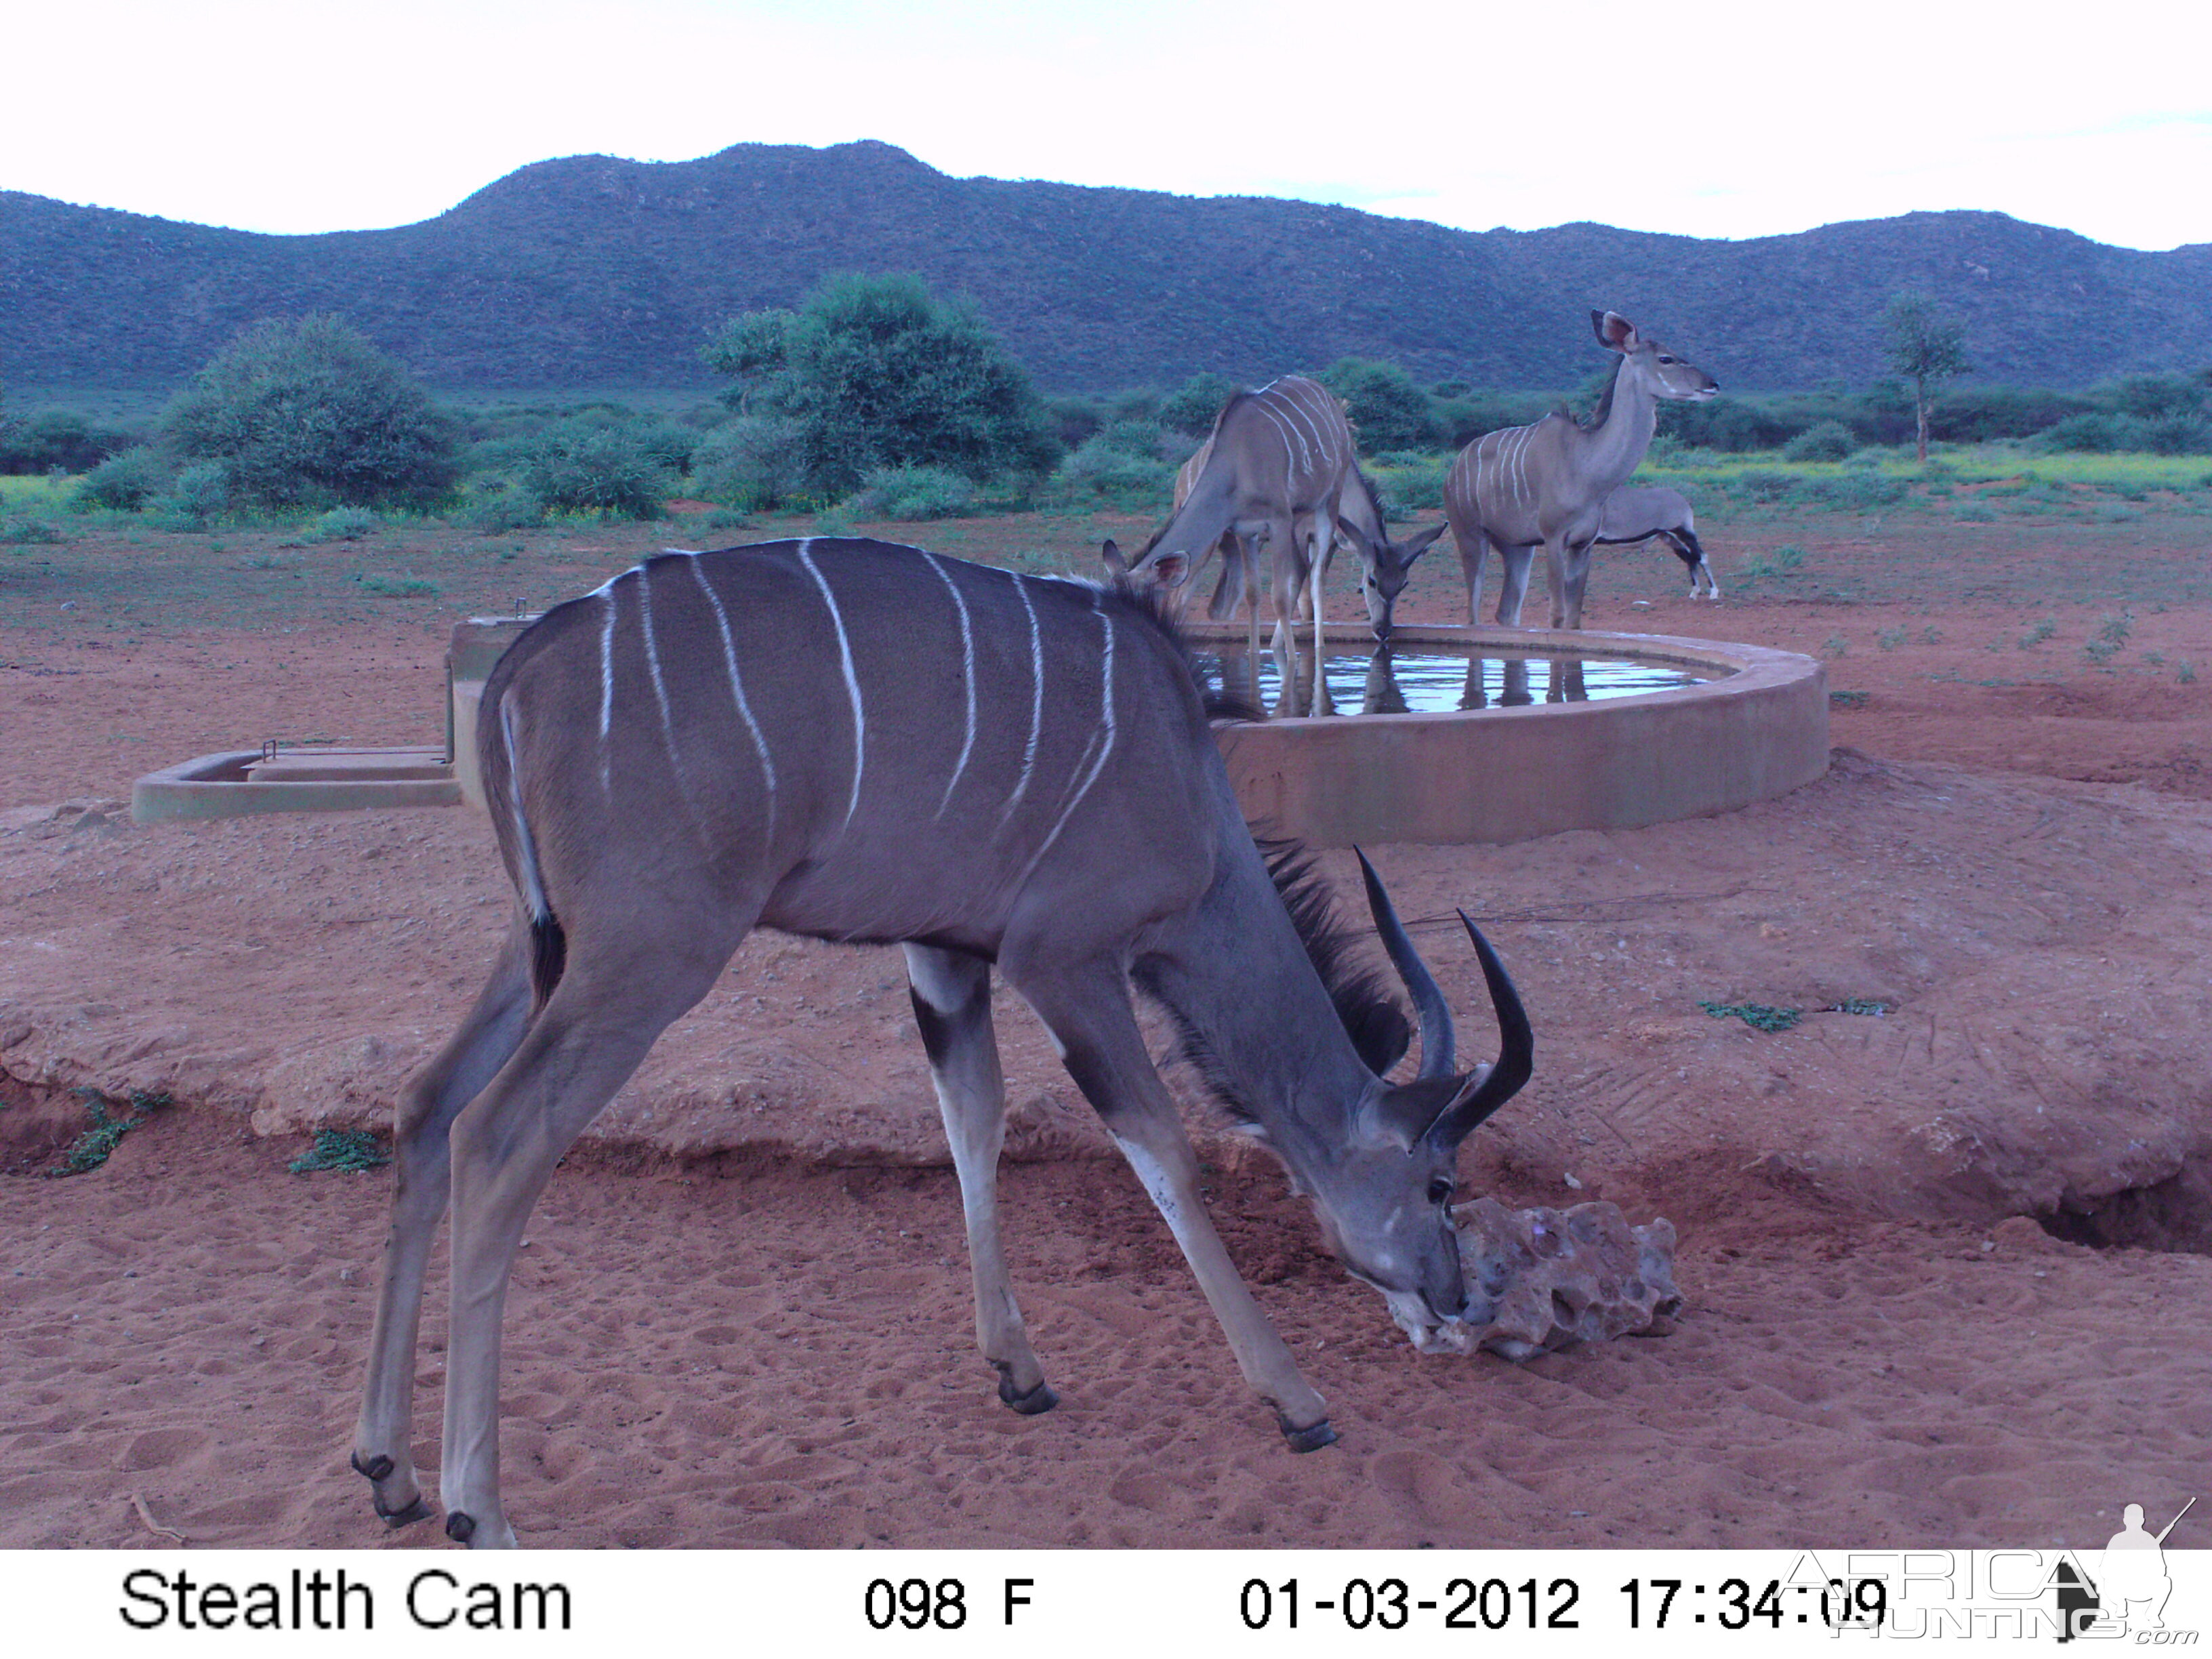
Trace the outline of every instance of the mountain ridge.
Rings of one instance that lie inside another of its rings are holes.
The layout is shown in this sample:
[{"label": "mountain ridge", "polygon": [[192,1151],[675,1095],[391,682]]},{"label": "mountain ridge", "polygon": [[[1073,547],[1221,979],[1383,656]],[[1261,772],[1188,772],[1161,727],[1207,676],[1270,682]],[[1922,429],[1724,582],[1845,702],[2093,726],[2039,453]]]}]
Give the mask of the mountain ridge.
[{"label": "mountain ridge", "polygon": [[345,316],[433,386],[453,388],[713,387],[696,351],[715,324],[741,310],[790,304],[830,270],[916,270],[940,291],[967,295],[1048,392],[1172,385],[1204,368],[1249,381],[1353,355],[1397,360],[1421,378],[1516,389],[1573,386],[1601,364],[1585,318],[1592,306],[1621,310],[1737,391],[1865,383],[1882,372],[1879,311],[1898,289],[1922,287],[1966,319],[1968,352],[1984,379],[2074,386],[2113,374],[2196,368],[2212,354],[2212,245],[2144,253],[1987,212],[1919,213],[1729,242],[1576,222],[1534,231],[1464,231],[1346,208],[1258,197],[1208,197],[943,174],[889,143],[864,141],[821,149],[747,143],[682,163],[583,155],[536,161],[489,183],[436,217],[388,229],[274,236],[0,192],[0,376],[16,384],[149,388],[180,383],[240,327],[262,316],[328,310]]}]

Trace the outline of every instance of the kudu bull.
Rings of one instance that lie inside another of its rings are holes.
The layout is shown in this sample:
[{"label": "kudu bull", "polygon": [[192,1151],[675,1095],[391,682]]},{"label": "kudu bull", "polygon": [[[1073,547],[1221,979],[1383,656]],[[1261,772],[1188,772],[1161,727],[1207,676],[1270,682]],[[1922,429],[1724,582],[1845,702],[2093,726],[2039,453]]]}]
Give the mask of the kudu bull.
[{"label": "kudu bull", "polygon": [[1468,582],[1469,625],[1478,624],[1485,556],[1496,546],[1504,568],[1497,617],[1501,625],[1518,627],[1533,553],[1540,544],[1546,550],[1553,628],[1579,629],[1593,542],[1596,539],[1606,500],[1635,470],[1650,446],[1660,399],[1701,401],[1717,394],[1718,384],[1614,313],[1591,311],[1592,325],[1600,342],[1621,356],[1601,400],[1587,424],[1556,412],[1531,425],[1487,433],[1462,449],[1446,478],[1445,508]]},{"label": "kudu bull", "polygon": [[1679,491],[1664,487],[1633,488],[1624,486],[1614,490],[1606,501],[1595,542],[1608,545],[1638,544],[1654,538],[1663,539],[1687,568],[1691,598],[1703,597],[1717,602],[1721,593],[1695,531],[1694,512],[1688,500]]},{"label": "kudu bull", "polygon": [[485,684],[477,747],[485,795],[519,909],[488,982],[455,1036],[404,1091],[398,1116],[396,1194],[353,1461],[392,1525],[430,1515],[410,1453],[411,1398],[425,1261],[450,1195],[452,1304],[440,1486],[448,1534],[477,1546],[513,1542],[500,1492],[497,1427],[502,1300],[524,1223],[556,1163],[672,1021],[700,1000],[756,926],[834,941],[899,942],[963,1195],[981,1346],[1007,1406],[1028,1414],[1055,1404],[1015,1304],[994,1196],[1006,1104],[990,1012],[992,965],[1030,1003],[1179,1243],[1246,1376],[1298,1451],[1333,1440],[1322,1403],[1238,1276],[1202,1207],[1195,1159],[1133,1017],[1132,983],[1166,1011],[1212,1092],[1283,1161],[1346,1267],[1380,1290],[1419,1344],[1466,1308],[1448,1205],[1458,1143],[1528,1078],[1529,1028],[1504,968],[1468,921],[1504,1036],[1497,1063],[1456,1073],[1450,1015],[1370,870],[1368,893],[1380,934],[1419,1016],[1419,1075],[1387,1082],[1411,1035],[1382,988],[1346,965],[1346,942],[1308,874],[1265,857],[1244,823],[1182,648],[1148,595],[1007,572],[870,541],[803,541],[659,557],[550,612],[515,641]]}]

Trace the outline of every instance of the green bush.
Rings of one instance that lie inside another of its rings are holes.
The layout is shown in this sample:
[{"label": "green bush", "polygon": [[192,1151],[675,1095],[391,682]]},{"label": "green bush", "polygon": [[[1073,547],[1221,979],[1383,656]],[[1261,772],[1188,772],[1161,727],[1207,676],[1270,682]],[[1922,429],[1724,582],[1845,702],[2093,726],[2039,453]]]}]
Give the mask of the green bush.
[{"label": "green bush", "polygon": [[1437,442],[1441,434],[1431,398],[1400,365],[1346,356],[1316,378],[1347,404],[1347,414],[1364,448],[1397,450],[1425,447]]},{"label": "green bush", "polygon": [[1089,440],[1065,459],[1038,494],[1042,504],[1077,510],[1108,508],[1129,513],[1164,513],[1171,503],[1176,466],[1158,458],[1156,447],[1149,456],[1116,441],[1115,434],[1148,423],[1121,422]]},{"label": "green bush", "polygon": [[1441,508],[1444,486],[1451,463],[1441,457],[1401,453],[1376,456],[1365,469],[1382,496],[1386,520],[1399,520],[1417,511]]},{"label": "green bush", "polygon": [[95,428],[82,416],[70,410],[49,410],[0,430],[0,475],[27,476],[57,471],[82,473],[133,446],[138,439],[120,429]]},{"label": "green bush", "polygon": [[809,495],[807,440],[805,428],[796,422],[776,416],[739,415],[702,437],[692,457],[692,488],[699,495],[747,511],[769,511],[798,502]]},{"label": "green bush", "polygon": [[1905,480],[1876,472],[1856,471],[1832,477],[1808,478],[1799,481],[1795,492],[1798,499],[1846,511],[1863,512],[1893,505],[1906,498],[1910,488]]},{"label": "green bush", "polygon": [[1792,437],[1782,448],[1784,458],[1792,461],[1839,462],[1845,460],[1858,446],[1856,435],[1840,422],[1831,420],[1820,422]]},{"label": "green bush", "polygon": [[1240,388],[1226,376],[1209,372],[1198,373],[1159,401],[1157,422],[1163,428],[1200,439],[1209,434],[1223,405]]},{"label": "green bush", "polygon": [[528,443],[520,467],[522,486],[548,509],[569,512],[594,512],[609,517],[659,518],[672,481],[668,470],[655,456],[643,434],[633,425],[606,425],[578,416],[548,424]]},{"label": "green bush", "polygon": [[0,544],[52,544],[60,542],[63,538],[58,528],[50,522],[27,517],[15,517],[0,523]]},{"label": "green bush", "polygon": [[958,515],[968,509],[975,493],[971,482],[943,468],[908,465],[874,470],[866,476],[859,492],[845,504],[857,517],[904,521],[925,520]]},{"label": "green bush", "polygon": [[135,512],[140,510],[168,483],[168,472],[152,448],[141,447],[112,456],[94,466],[79,483],[73,503],[80,507]]},{"label": "green bush", "polygon": [[235,499],[266,507],[319,508],[337,505],[422,507],[445,496],[457,478],[455,426],[402,368],[335,316],[259,321],[239,335],[204,368],[161,417],[163,439],[177,457],[222,465]]},{"label": "green bush", "polygon": [[779,415],[799,424],[805,434],[809,483],[817,489],[842,493],[878,466],[911,465],[943,467],[972,479],[1042,471],[1057,453],[1042,403],[1029,379],[969,305],[939,300],[918,276],[847,275],[829,276],[796,310],[748,313],[728,322],[703,353],[710,367],[739,379],[736,404],[748,413]]},{"label": "green bush", "polygon": [[177,475],[169,490],[148,502],[148,509],[165,528],[201,530],[221,520],[229,510],[231,503],[230,481],[227,467],[218,461],[185,469]]},{"label": "green bush", "polygon": [[309,539],[319,542],[356,541],[374,534],[382,528],[382,521],[374,511],[356,507],[344,507],[333,509],[319,519],[309,531]]},{"label": "green bush", "polygon": [[475,494],[460,515],[464,523],[486,535],[514,530],[543,526],[544,520],[544,503],[526,491],[514,489],[503,479],[496,481],[494,486]]}]

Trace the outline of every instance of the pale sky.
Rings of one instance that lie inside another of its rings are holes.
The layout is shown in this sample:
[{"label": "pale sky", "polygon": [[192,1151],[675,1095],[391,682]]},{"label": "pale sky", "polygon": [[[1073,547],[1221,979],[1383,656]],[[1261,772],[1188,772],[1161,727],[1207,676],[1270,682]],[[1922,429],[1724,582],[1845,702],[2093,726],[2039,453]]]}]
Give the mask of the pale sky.
[{"label": "pale sky", "polygon": [[813,145],[880,138],[946,173],[1175,191],[1293,197],[1475,229],[1594,221],[1646,231],[1738,239],[1917,210],[1989,209],[2135,248],[2212,241],[2212,13],[2197,0],[2107,0],[2064,6],[1873,0],[1795,6],[1713,0],[1309,3],[926,0],[77,0],[15,9],[8,25],[7,92],[0,99],[0,188],[242,229],[286,233],[386,227],[432,216],[523,163],[574,154],[684,161],[742,141]]}]

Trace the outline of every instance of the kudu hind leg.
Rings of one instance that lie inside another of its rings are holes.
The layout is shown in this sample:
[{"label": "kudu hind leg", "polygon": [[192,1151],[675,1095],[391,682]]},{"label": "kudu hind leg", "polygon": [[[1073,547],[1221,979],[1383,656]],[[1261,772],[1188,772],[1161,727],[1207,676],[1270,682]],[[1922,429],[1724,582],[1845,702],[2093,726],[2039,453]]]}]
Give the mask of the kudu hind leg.
[{"label": "kudu hind leg", "polygon": [[1004,1137],[1006,1097],[990,1009],[990,968],[980,958],[908,943],[904,948],[915,1012],[929,1059],[935,1091],[960,1185],[975,1294],[976,1335],[983,1358],[998,1373],[1000,1399],[1020,1414],[1037,1414],[1057,1404],[1057,1396],[1046,1382],[1016,1300],[1001,1240],[996,1206],[996,1173]]},{"label": "kudu hind leg", "polygon": [[504,1302],[521,1232],[544,1187],[579,1134],[629,1078],[664,1029],[707,994],[745,929],[723,933],[694,914],[679,922],[633,914],[629,919],[636,948],[581,965],[574,959],[507,1065],[454,1121],[450,1136],[453,1163],[452,1302],[440,1482],[449,1535],[474,1547],[513,1546],[515,1537],[504,1513],[500,1487],[498,1413]]},{"label": "kudu hind leg", "polygon": [[399,1101],[395,1134],[395,1186],[362,1401],[355,1431],[351,1466],[373,1483],[373,1500],[379,1515],[392,1528],[428,1517],[433,1511],[421,1492],[411,1450],[413,1390],[424,1276],[437,1228],[446,1212],[450,1186],[449,1129],[455,1117],[509,1059],[521,1042],[531,1020],[530,930],[520,921],[506,939],[484,989],[453,1037],[409,1085]]},{"label": "kudu hind leg", "polygon": [[1099,1113],[1172,1233],[1222,1328],[1245,1379],[1276,1411],[1279,1425],[1293,1451],[1312,1451],[1335,1440],[1322,1397],[1304,1380],[1286,1346],[1243,1281],[1206,1214],[1199,1186],[1197,1162],[1176,1109],[1146,1053],[1118,967],[1107,965],[1069,977],[1032,978],[1002,957],[1002,966],[1051,1031],[1077,1085]]}]

